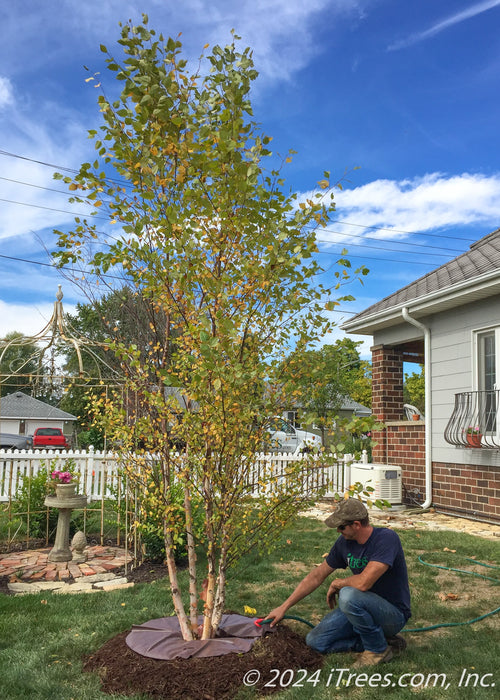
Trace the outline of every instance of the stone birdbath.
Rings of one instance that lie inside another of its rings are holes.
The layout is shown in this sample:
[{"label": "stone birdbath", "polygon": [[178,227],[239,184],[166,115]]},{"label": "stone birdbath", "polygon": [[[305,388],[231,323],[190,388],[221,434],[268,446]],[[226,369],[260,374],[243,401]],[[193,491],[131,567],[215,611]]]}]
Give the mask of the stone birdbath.
[{"label": "stone birdbath", "polygon": [[56,485],[56,491],[55,495],[49,495],[45,498],[44,505],[53,508],[58,508],[59,512],[56,533],[55,544],[48,556],[48,560],[54,562],[63,562],[72,560],[73,556],[69,543],[69,534],[71,513],[73,509],[79,509],[84,508],[87,504],[87,496],[76,494],[76,484],[74,483]]}]

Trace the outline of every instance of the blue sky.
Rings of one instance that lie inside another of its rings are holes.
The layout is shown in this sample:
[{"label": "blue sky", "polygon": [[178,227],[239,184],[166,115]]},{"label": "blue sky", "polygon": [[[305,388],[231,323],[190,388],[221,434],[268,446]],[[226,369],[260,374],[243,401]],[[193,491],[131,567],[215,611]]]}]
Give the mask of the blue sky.
[{"label": "blue sky", "polygon": [[182,35],[186,55],[195,62],[204,44],[229,43],[232,27],[253,50],[259,77],[253,88],[254,114],[277,152],[298,151],[285,173],[288,187],[303,194],[314,190],[325,169],[337,180],[345,175],[343,191],[336,194],[337,212],[330,226],[319,235],[322,262],[328,269],[345,246],[355,265],[364,263],[371,270],[363,285],[353,285],[349,291],[357,298],[335,317],[340,323],[347,313],[360,310],[461,253],[473,242],[500,226],[500,174],[499,151],[500,97],[500,0],[421,0],[412,3],[399,0],[191,0],[109,0],[101,1],[27,0],[1,5],[0,23],[0,337],[15,329],[29,334],[41,330],[50,316],[58,282],[63,284],[65,308],[70,311],[83,296],[51,268],[48,253],[55,246],[54,228],[70,227],[73,218],[63,184],[53,180],[54,166],[76,169],[95,154],[86,132],[100,123],[96,92],[83,66],[100,73],[108,96],[118,89],[112,73],[107,74],[99,47],[102,42],[115,53],[120,21],[139,21],[142,12],[148,13],[151,26],[169,36]]}]

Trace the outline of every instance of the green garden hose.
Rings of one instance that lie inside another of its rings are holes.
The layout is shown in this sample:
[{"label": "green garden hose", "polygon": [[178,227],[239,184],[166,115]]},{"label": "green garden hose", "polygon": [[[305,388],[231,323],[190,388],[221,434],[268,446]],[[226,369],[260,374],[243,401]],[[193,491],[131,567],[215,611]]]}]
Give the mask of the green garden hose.
[{"label": "green garden hose", "polygon": [[[477,622],[500,612],[500,606],[496,609],[470,620],[461,622],[444,623],[418,628],[405,628],[400,632],[417,632],[428,631],[440,628],[460,626],[471,624]],[[464,574],[471,575],[496,583],[500,583],[500,579],[487,576],[474,572],[462,569],[458,569],[430,563],[423,560],[422,556],[418,556],[418,561],[423,565]],[[484,563],[468,557],[463,557],[468,561],[472,562],[477,565],[500,570],[499,566]]]},{"label": "green garden hose", "polygon": [[[473,619],[463,622],[441,623],[429,626],[418,628],[402,629],[401,632],[423,632],[445,627],[451,627],[467,625],[477,622],[500,612],[500,606],[498,608]],[[421,564],[432,567],[474,576],[500,584],[500,579],[487,576],[474,572],[430,563],[425,561],[419,555],[418,560]],[[470,561],[478,565],[494,569],[500,569],[500,566],[488,564],[468,557],[463,557],[468,561]],[[292,619],[303,623],[312,628],[315,626],[303,618],[295,616],[285,615],[283,619]],[[256,621],[259,625],[272,623],[273,619],[261,619]]]}]

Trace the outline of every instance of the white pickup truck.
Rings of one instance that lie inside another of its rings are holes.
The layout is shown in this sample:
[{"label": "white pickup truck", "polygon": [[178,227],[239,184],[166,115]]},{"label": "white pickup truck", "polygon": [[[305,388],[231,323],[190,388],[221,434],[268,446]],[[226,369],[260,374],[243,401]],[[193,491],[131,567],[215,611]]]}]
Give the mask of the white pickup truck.
[{"label": "white pickup truck", "polygon": [[295,454],[306,452],[318,451],[322,446],[322,442],[321,437],[312,433],[295,428],[293,425],[283,418],[279,417],[270,418],[266,423],[266,428],[269,436],[266,440],[266,447],[271,449],[274,452],[285,452]]}]

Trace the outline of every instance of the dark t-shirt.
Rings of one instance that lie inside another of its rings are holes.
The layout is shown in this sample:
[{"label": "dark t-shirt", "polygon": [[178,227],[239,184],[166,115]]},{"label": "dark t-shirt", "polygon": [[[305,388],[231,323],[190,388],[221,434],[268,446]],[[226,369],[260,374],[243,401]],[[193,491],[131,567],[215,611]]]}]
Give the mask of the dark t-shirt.
[{"label": "dark t-shirt", "polygon": [[344,569],[349,567],[353,574],[360,574],[371,560],[385,564],[390,567],[373,585],[370,590],[384,598],[401,610],[407,619],[411,616],[409,587],[406,563],[400,539],[394,531],[386,528],[374,528],[371,535],[365,544],[359,544],[355,541],[346,539],[341,535],[337,540],[326,558],[326,562],[332,569]]}]

